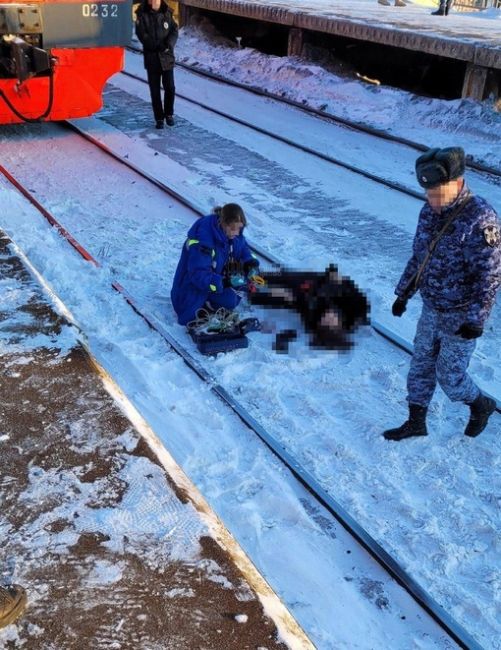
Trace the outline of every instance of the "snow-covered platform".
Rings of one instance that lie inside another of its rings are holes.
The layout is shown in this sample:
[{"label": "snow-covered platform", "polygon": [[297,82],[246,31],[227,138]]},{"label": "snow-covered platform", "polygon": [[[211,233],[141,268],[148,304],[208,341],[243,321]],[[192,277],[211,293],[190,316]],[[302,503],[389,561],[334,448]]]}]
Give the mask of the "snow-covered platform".
[{"label": "snow-covered platform", "polygon": [[228,14],[259,21],[281,24],[289,28],[289,54],[300,54],[302,46],[302,35],[304,31],[312,31],[409,50],[462,61],[467,63],[462,95],[482,99],[488,70],[501,70],[501,10],[491,9],[487,12],[467,13],[452,13],[446,17],[432,16],[432,7],[413,4],[401,7],[379,5],[376,0],[357,0],[353,3],[342,0],[289,0],[285,2],[262,0],[179,0],[182,20],[186,20],[193,8]]},{"label": "snow-covered platform", "polygon": [[76,327],[55,311],[9,240],[0,231],[0,261],[2,293],[0,312],[0,387],[1,409],[0,440],[0,529],[1,535],[0,566],[2,582],[19,582],[27,588],[29,605],[21,620],[0,631],[0,647],[125,649],[154,648],[242,650],[246,648],[313,648],[296,623],[139,415],[78,341]]}]

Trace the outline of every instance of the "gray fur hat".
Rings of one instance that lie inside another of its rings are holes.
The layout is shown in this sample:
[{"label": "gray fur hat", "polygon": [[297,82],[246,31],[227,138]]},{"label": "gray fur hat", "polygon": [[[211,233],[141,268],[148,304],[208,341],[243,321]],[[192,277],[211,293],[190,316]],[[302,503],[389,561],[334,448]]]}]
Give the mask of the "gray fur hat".
[{"label": "gray fur hat", "polygon": [[425,189],[429,189],[458,178],[464,174],[465,166],[465,151],[460,147],[451,147],[447,148],[434,148],[430,149],[419,157],[416,161],[416,173],[419,184]]}]

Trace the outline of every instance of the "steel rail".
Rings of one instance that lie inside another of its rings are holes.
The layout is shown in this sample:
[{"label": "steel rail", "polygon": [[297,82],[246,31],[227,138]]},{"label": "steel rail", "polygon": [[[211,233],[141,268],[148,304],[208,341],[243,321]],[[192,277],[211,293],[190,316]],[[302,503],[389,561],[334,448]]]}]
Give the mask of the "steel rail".
[{"label": "steel rail", "polygon": [[[316,151],[306,146],[252,124],[246,121],[202,103],[177,93],[181,98],[214,113],[285,143],[298,149],[356,173],[390,188],[420,200],[425,200],[425,196],[398,183],[386,180],[349,164]],[[372,320],[371,325],[376,332],[401,349],[411,354],[413,350],[412,344],[392,331],[387,327],[377,321]],[[278,267],[282,266],[281,262],[255,245],[251,244],[255,251],[265,259]],[[496,401],[496,410],[501,413],[501,400],[484,388],[483,393]],[[146,80],[137,75],[124,71],[120,72],[125,75],[146,84]],[[171,194],[170,188],[161,183],[157,185]],[[177,199],[185,202],[184,196],[176,195]],[[194,209],[201,215],[206,213],[198,208]],[[118,157],[117,159],[127,163]],[[192,203],[188,206],[193,208]]]},{"label": "steel rail", "polygon": [[[271,99],[298,109],[304,112],[347,127],[379,138],[384,140],[401,144],[420,152],[428,151],[429,147],[404,137],[395,135],[368,125],[362,122],[347,119],[324,110],[308,106],[299,102],[263,89],[259,87],[229,79],[223,76],[176,60],[176,66],[195,74],[234,87],[247,91],[255,95]],[[474,160],[471,156],[467,156],[465,162],[467,168],[496,177],[501,179],[501,169],[496,168]],[[143,54],[141,49],[132,45],[125,48],[133,52]]]},{"label": "steel rail", "polygon": [[[401,136],[395,135],[362,122],[347,119],[324,110],[308,106],[295,100],[264,90],[258,87],[228,79],[220,75],[194,67],[182,62],[176,62],[176,65],[194,74],[212,79],[219,82],[245,90],[257,95],[262,96],[293,107],[331,122],[336,123],[354,130],[374,136],[384,140],[401,144],[420,152],[426,152],[430,147]],[[501,170],[474,160],[472,156],[467,156],[465,162],[467,167],[479,172],[501,178]]]},{"label": "steel rail", "polygon": [[[401,136],[398,136],[357,121],[347,119],[324,110],[313,108],[299,102],[253,86],[231,80],[217,74],[202,70],[181,62],[176,62],[176,65],[193,73],[251,92],[257,95],[272,99],[324,119],[379,138],[384,140],[401,144],[420,152],[426,152],[430,147]],[[476,161],[470,156],[466,156],[465,164],[467,168],[496,177],[501,179],[501,170],[497,168]]]},{"label": "steel rail", "polygon": [[[312,474],[296,461],[282,445],[262,427],[248,411],[209,374],[167,330],[164,325],[154,314],[148,313],[130,293],[117,281],[113,281],[111,285],[149,326],[160,335],[183,360],[238,417],[250,429],[258,436],[301,484],[347,531],[387,572],[444,631],[464,650],[482,650],[482,646],[450,615],[397,562],[321,485]],[[85,259],[99,268],[99,263],[33,196],[29,191],[0,164],[0,172],[35,206],[48,221],[75,249]]]},{"label": "steel rail", "polygon": [[[75,123],[67,122],[68,127],[78,133],[84,138],[99,148],[111,157],[136,173],[193,211],[200,217],[208,213],[209,208],[205,209],[200,205],[180,194],[175,190],[150,174],[146,172],[129,160],[124,158],[116,153],[100,141],[81,129]],[[375,332],[400,349],[412,355],[413,351],[413,347],[412,343],[408,341],[375,319],[371,319],[371,327]],[[277,258],[257,244],[246,238],[252,250],[258,254],[261,258],[278,268],[283,268],[282,262]],[[496,410],[501,414],[501,399],[497,397],[489,391],[483,389],[484,393],[496,401]]]},{"label": "steel rail", "polygon": [[[236,117],[224,111],[215,108],[204,103],[177,92],[176,95],[180,98],[194,105],[259,133],[265,135],[315,157],[347,170],[351,172],[412,197],[421,201],[425,199],[424,194],[411,189],[397,182],[386,179],[336,158],[318,151],[284,136],[278,134],[269,130],[251,123],[246,120]],[[119,73],[146,84],[146,80],[138,75],[123,70]]]}]

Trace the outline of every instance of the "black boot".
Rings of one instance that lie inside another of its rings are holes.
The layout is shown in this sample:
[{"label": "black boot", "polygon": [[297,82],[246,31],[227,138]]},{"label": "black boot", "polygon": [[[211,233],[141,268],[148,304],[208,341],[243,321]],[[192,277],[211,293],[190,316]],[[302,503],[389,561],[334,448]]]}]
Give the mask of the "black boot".
[{"label": "black boot", "polygon": [[384,439],[399,441],[409,437],[420,436],[425,436],[428,434],[426,424],[427,407],[414,404],[409,404],[409,418],[404,424],[397,428],[388,430],[383,433]]},{"label": "black boot", "polygon": [[446,1],[442,0],[440,3],[438,10],[431,13],[433,14],[430,15],[435,15],[444,16],[448,14],[448,4]]},{"label": "black boot", "polygon": [[467,426],[464,432],[465,435],[471,437],[476,437],[486,428],[489,418],[496,409],[496,401],[484,395],[480,394],[478,398],[474,402],[470,404],[471,415]]}]

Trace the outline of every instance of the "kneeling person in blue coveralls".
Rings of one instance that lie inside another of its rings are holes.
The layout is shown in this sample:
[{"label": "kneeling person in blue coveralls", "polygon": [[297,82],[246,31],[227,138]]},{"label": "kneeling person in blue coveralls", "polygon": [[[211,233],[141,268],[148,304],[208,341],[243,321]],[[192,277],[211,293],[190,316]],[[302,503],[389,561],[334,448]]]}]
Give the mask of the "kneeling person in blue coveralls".
[{"label": "kneeling person in blue coveralls", "polygon": [[180,324],[185,325],[196,318],[199,309],[204,308],[215,310],[221,307],[231,311],[236,308],[242,298],[238,291],[242,282],[242,275],[232,275],[232,268],[242,267],[245,276],[260,265],[258,260],[253,256],[242,232],[247,222],[242,208],[237,204],[230,203],[215,209],[213,214],[200,218],[189,230],[176,271],[171,292],[172,303]]},{"label": "kneeling person in blue coveralls", "polygon": [[451,400],[465,402],[470,408],[470,418],[464,434],[473,437],[482,432],[496,407],[495,401],[482,394],[467,372],[473,351],[494,303],[497,290],[501,283],[501,231],[499,219],[493,208],[483,199],[472,195],[466,186],[463,177],[465,165],[464,151],[458,147],[444,149],[431,149],[416,160],[417,180],[426,191],[427,201],[421,211],[413,244],[413,253],[395,290],[397,297],[392,308],[393,315],[399,317],[404,313],[408,299],[419,290],[424,302],[414,341],[414,350],[407,381],[409,418],[402,426],[383,432],[387,440],[400,440],[414,436],[427,436],[426,415],[437,381]]}]

